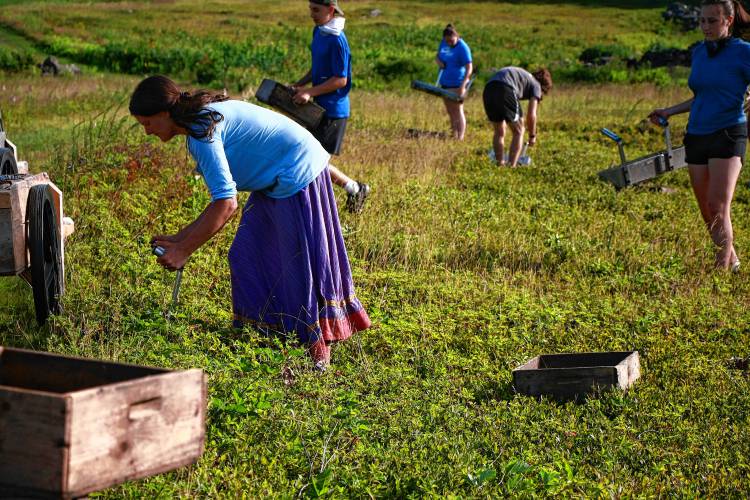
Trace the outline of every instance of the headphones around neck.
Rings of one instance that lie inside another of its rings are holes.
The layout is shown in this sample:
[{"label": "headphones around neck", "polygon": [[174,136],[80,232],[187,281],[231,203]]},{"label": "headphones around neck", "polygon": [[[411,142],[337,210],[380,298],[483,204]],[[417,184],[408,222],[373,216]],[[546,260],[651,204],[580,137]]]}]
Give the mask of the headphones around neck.
[{"label": "headphones around neck", "polygon": [[707,52],[709,57],[715,57],[728,43],[732,37],[731,36],[717,40],[709,41],[705,41]]}]

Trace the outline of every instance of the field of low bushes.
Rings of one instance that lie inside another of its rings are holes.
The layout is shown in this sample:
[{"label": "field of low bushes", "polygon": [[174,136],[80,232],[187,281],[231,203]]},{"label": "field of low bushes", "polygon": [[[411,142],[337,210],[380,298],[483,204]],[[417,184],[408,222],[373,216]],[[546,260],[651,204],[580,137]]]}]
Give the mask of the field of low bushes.
[{"label": "field of low bushes", "polygon": [[[664,22],[659,15],[664,6],[618,8],[618,1],[600,7],[593,3],[523,3],[463,2],[459,8],[451,3],[422,1],[408,3],[367,1],[347,5],[348,33],[355,59],[356,84],[369,91],[408,85],[413,78],[432,79],[435,72],[432,61],[443,28],[448,21],[455,24],[472,48],[481,82],[491,74],[491,69],[504,65],[549,66],[560,81],[615,82],[621,83],[650,82],[665,85],[675,78],[685,78],[686,71],[646,67],[635,70],[627,67],[626,60],[665,45],[685,48],[699,36],[696,32],[682,32],[676,24]],[[0,27],[30,43],[8,62],[0,55],[0,69],[14,70],[25,64],[34,51],[54,55],[98,70],[132,74],[166,73],[208,85],[226,87],[238,93],[269,74],[283,81],[296,80],[309,57],[308,46],[311,28],[305,2],[288,2],[270,7],[262,2],[253,4],[236,0],[225,0],[203,11],[202,2],[100,2],[95,9],[77,8],[75,3],[63,1],[17,3],[5,6],[0,14]],[[605,67],[590,67],[579,59],[581,55],[604,45],[614,57]]]},{"label": "field of low bushes", "polygon": [[[641,187],[617,192],[597,179],[596,172],[619,160],[615,147],[598,132],[604,126],[622,134],[629,158],[662,148],[662,133],[642,120],[652,108],[689,97],[679,74],[657,83],[620,84],[560,83],[540,106],[539,140],[530,168],[500,169],[486,159],[492,135],[483,113],[479,84],[467,103],[468,129],[466,142],[408,136],[407,129],[446,132],[449,123],[438,99],[406,90],[409,70],[428,79],[441,25],[453,20],[475,47],[480,67],[574,60],[585,48],[621,44],[641,53],[663,36],[678,45],[696,39],[663,24],[651,2],[518,2],[341,2],[349,17],[358,86],[352,93],[352,118],[338,166],[374,189],[362,215],[340,213],[359,295],[374,322],[373,328],[334,348],[332,370],[316,375],[297,343],[230,329],[231,301],[226,256],[238,219],[192,256],[186,267],[179,307],[169,310],[174,276],[157,266],[147,244],[151,235],[175,230],[199,214],[209,199],[179,139],[166,144],[145,136],[125,111],[128,96],[148,66],[116,67],[125,59],[95,59],[118,45],[141,65],[153,53],[191,64],[196,40],[216,40],[212,48],[248,59],[207,83],[200,83],[196,67],[162,67],[189,86],[226,86],[234,97],[250,99],[260,76],[290,79],[305,72],[309,31],[305,2],[220,1],[208,3],[200,17],[197,2],[21,2],[1,2],[0,19],[17,45],[40,53],[62,39],[59,55],[86,66],[83,76],[41,77],[33,69],[0,72],[0,105],[9,135],[34,171],[47,171],[65,193],[65,210],[76,222],[76,231],[67,242],[65,311],[41,328],[35,325],[31,290],[17,278],[0,278],[0,345],[171,368],[202,368],[209,377],[209,404],[206,452],[196,465],[98,493],[96,498],[395,497],[401,498],[674,497],[743,498],[750,492],[750,377],[727,364],[732,356],[748,356],[750,314],[746,256],[750,256],[750,178],[743,174],[735,198],[733,219],[743,271],[736,275],[713,272],[713,251],[683,170]],[[605,393],[581,402],[561,404],[514,394],[511,371],[538,353],[633,350],[641,354],[642,377],[630,391]],[[674,141],[680,143],[685,117],[673,120]]]}]

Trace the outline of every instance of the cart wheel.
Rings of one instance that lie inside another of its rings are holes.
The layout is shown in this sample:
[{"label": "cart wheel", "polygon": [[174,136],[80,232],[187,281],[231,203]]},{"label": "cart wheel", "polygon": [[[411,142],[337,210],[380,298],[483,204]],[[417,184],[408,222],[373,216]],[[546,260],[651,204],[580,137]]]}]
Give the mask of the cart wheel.
[{"label": "cart wheel", "polygon": [[50,313],[55,314],[60,311],[59,301],[62,290],[61,261],[62,260],[56,215],[47,185],[41,184],[30,188],[27,204],[26,219],[28,231],[27,236],[27,246],[29,250],[32,285],[37,321],[40,325],[44,324]]},{"label": "cart wheel", "polygon": [[12,149],[8,148],[4,148],[0,147],[0,175],[8,175],[17,174],[18,172],[16,160],[14,155]]}]

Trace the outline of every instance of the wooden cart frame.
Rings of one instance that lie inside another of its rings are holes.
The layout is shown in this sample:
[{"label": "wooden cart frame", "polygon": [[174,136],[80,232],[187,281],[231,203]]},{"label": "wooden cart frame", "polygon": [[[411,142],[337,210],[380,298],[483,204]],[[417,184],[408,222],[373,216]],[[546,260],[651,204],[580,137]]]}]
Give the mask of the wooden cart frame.
[{"label": "wooden cart frame", "polygon": [[19,276],[30,284],[33,290],[37,321],[41,324],[45,322],[49,314],[59,312],[59,300],[64,290],[64,239],[74,231],[73,221],[63,215],[63,194],[46,173],[29,174],[27,162],[18,162],[16,154],[17,148],[6,136],[0,115],[0,196],[0,276]]}]

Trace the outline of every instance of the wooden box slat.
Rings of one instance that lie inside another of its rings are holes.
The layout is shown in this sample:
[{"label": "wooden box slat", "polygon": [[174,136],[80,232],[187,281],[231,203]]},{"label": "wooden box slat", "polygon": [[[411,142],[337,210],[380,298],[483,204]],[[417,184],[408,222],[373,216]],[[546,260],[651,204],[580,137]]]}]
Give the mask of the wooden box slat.
[{"label": "wooden box slat", "polygon": [[170,373],[168,370],[146,367],[113,363],[55,355],[50,353],[28,351],[20,349],[0,348],[0,386],[9,386],[19,389],[24,389],[62,394],[152,375]]},{"label": "wooden box slat", "polygon": [[325,114],[325,110],[320,106],[314,102],[310,102],[300,105],[294,103],[293,98],[294,93],[291,88],[269,79],[264,79],[256,92],[256,97],[259,101],[269,105],[285,113],[302,125],[309,129],[315,129],[320,123]]},{"label": "wooden box slat", "polygon": [[598,390],[613,388],[627,389],[640,375],[640,364],[638,351],[627,351],[623,352],[581,353],[551,354],[537,356],[513,371],[513,384],[517,392],[533,396],[550,396],[559,400],[566,400],[579,398]]},{"label": "wooden box slat", "polygon": [[43,493],[57,497],[73,498],[129,480],[153,475],[195,462],[202,453],[205,439],[206,387],[205,377],[201,370],[170,371],[161,369],[95,361],[0,347],[0,492],[20,491],[38,495]]},{"label": "wooden box slat", "polygon": [[51,397],[47,394],[31,391],[0,387],[0,488],[6,483],[12,483],[5,486],[29,485],[36,489],[50,491],[62,491],[68,464],[68,452],[66,428],[66,417],[69,413],[70,398],[61,397]]}]

